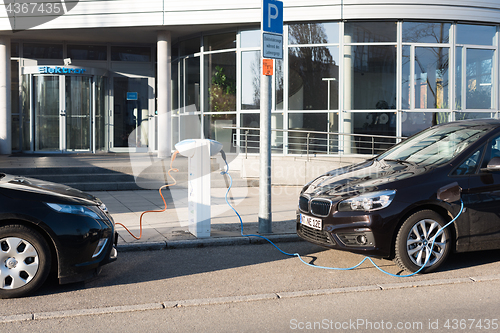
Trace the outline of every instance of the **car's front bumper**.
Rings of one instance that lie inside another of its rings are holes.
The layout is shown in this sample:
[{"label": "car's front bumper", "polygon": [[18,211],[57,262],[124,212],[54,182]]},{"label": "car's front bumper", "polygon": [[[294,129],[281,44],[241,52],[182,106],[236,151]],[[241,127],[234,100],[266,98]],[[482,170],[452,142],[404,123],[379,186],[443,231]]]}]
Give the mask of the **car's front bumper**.
[{"label": "car's front bumper", "polygon": [[[309,210],[299,209],[297,213],[296,228],[298,236],[312,243],[329,248],[353,252],[367,255],[387,258],[392,256],[392,246],[394,239],[394,234],[401,211],[396,205],[392,205],[384,209],[371,212],[341,212],[336,210],[336,203],[333,203],[330,210],[322,216],[313,213]],[[308,217],[321,220],[321,229],[315,229],[301,222],[301,218]]]}]

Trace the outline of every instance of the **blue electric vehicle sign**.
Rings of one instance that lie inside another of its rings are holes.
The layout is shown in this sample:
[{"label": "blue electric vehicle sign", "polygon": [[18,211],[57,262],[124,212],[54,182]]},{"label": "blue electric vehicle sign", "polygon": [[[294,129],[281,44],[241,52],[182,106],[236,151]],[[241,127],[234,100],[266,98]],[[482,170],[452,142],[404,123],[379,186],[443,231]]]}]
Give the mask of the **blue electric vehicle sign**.
[{"label": "blue electric vehicle sign", "polygon": [[58,66],[39,66],[38,69],[40,74],[84,74],[87,70],[84,68],[62,67]]}]

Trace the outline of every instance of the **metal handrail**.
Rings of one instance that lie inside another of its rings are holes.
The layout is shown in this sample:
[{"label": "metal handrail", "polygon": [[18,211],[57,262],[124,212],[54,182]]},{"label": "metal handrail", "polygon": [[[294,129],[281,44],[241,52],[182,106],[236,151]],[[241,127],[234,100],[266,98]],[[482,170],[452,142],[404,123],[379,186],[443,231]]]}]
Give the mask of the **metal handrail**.
[{"label": "metal handrail", "polygon": [[[371,143],[371,148],[361,147],[354,147],[358,150],[369,149],[372,155],[375,155],[375,151],[381,150],[382,151],[396,143],[397,141],[406,139],[406,137],[379,135],[360,134],[352,133],[329,132],[301,130],[279,129],[272,129],[270,131],[286,133],[301,133],[306,135],[305,140],[306,138],[305,149],[308,161],[311,150],[311,134],[323,135],[327,138],[314,138],[317,140],[326,140],[326,145],[317,144],[317,146],[329,148],[330,141],[337,141],[338,153],[343,153],[343,151],[340,147],[341,142],[340,137],[346,137],[368,138]],[[257,143],[260,141],[248,141],[249,131],[260,131],[261,128],[229,126],[227,127],[222,127],[225,129],[244,130],[243,136],[245,155],[247,159],[248,151],[248,143]],[[357,141],[355,140],[350,142],[352,143],[366,144],[366,141]],[[377,139],[393,140],[395,142],[377,141]],[[376,145],[387,145],[387,148],[376,148]],[[235,147],[242,147],[238,144],[236,139],[233,140]],[[327,136],[337,136],[340,138],[334,139],[330,138]],[[301,147],[304,144],[298,143],[293,143]],[[289,141],[288,145],[290,145]]]}]

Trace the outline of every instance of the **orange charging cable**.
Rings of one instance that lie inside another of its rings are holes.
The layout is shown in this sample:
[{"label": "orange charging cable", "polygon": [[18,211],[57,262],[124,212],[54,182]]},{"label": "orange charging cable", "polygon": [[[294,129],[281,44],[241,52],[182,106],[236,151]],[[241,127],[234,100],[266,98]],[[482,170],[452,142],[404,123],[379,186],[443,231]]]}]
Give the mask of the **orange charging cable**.
[{"label": "orange charging cable", "polygon": [[179,170],[175,168],[172,167],[173,162],[179,152],[177,150],[173,153],[170,164],[170,168],[167,173],[170,178],[174,181],[172,184],[168,184],[164,185],[159,188],[159,193],[162,199],[164,204],[164,208],[161,210],[152,210],[144,211],[140,216],[140,233],[138,237],[133,234],[126,226],[121,223],[114,223],[123,227],[131,236],[137,240],[141,239],[142,235],[142,222],[143,216],[147,213],[158,213],[166,211],[167,207],[167,205],[164,197],[162,193],[162,190],[167,187],[172,186],[176,184],[176,180],[175,179],[170,173],[171,171],[178,172]]}]

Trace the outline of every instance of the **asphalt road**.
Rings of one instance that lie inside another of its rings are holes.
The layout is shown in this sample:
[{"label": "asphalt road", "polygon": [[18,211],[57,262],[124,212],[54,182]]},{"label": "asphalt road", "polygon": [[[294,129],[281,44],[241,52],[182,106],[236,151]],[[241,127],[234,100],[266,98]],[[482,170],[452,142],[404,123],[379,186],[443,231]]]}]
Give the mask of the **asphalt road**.
[{"label": "asphalt road", "polygon": [[[338,331],[399,331],[399,324],[417,326],[401,328],[404,332],[439,331],[499,331],[500,279],[499,251],[493,251],[454,255],[438,272],[406,278],[396,278],[385,275],[367,263],[352,271],[334,271],[308,267],[294,257],[287,257],[268,244],[119,253],[119,261],[104,267],[100,276],[92,281],[60,286],[49,282],[35,295],[28,298],[3,300],[0,309],[0,331],[20,332],[95,331],[128,332],[146,331],[161,332],[191,332],[196,331],[241,332]],[[358,263],[363,256],[338,251],[326,250],[304,242],[278,244],[284,251],[301,253],[306,261],[325,266],[349,267]],[[375,260],[381,267],[394,274],[401,272],[391,261]]]}]

